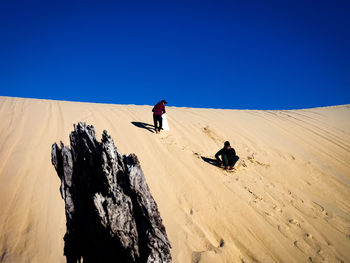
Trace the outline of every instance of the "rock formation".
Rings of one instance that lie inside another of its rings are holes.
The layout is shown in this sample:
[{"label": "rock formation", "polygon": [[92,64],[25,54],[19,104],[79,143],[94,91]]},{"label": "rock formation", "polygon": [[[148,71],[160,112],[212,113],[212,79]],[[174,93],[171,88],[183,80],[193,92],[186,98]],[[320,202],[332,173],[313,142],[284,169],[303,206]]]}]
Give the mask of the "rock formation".
[{"label": "rock formation", "polygon": [[61,142],[60,148],[56,143],[52,145],[52,162],[61,181],[60,192],[65,202],[66,224],[67,229],[64,239],[65,243],[64,252],[68,262],[80,262],[81,258],[84,262],[171,262],[170,244],[155,201],[151,195],[137,157],[133,153],[127,156],[121,155],[115,146],[112,138],[103,130],[101,143],[96,140],[94,128],[80,122],[74,126],[74,130],[70,135],[70,149]]}]

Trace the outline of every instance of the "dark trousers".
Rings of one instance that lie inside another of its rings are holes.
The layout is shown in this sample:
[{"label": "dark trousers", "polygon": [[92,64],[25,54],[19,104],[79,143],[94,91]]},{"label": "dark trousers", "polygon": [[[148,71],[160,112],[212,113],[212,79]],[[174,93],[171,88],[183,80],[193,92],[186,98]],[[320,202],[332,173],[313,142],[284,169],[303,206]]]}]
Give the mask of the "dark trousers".
[{"label": "dark trousers", "polygon": [[230,157],[229,157],[225,154],[223,154],[222,157],[223,164],[224,166],[228,166],[233,167],[238,160],[239,158],[238,156]]},{"label": "dark trousers", "polygon": [[[162,116],[160,115],[155,115],[154,113],[153,117],[155,130],[156,130],[160,131],[162,128]],[[159,123],[159,127],[158,125]]]}]

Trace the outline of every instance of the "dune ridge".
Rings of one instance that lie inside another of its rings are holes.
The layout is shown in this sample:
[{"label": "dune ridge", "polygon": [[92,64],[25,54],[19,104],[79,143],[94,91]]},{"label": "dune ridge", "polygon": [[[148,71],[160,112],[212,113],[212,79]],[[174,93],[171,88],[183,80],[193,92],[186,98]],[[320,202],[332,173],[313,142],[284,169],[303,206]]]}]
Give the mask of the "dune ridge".
[{"label": "dune ridge", "polygon": [[[50,160],[51,144],[61,140],[67,145],[74,123],[83,121],[95,127],[97,138],[101,138],[102,130],[107,130],[122,153],[135,153],[139,159],[151,192],[156,201],[172,247],[173,262],[350,262],[350,105],[300,110],[271,111],[202,109],[167,107],[167,116],[171,130],[157,135],[148,128],[152,121],[151,106],[101,104],[0,97],[0,262],[66,262],[63,253],[63,236],[65,232],[64,204],[59,193],[59,181]],[[212,158],[225,140],[229,140],[240,157],[234,173],[227,173],[204,161],[201,157]]]}]

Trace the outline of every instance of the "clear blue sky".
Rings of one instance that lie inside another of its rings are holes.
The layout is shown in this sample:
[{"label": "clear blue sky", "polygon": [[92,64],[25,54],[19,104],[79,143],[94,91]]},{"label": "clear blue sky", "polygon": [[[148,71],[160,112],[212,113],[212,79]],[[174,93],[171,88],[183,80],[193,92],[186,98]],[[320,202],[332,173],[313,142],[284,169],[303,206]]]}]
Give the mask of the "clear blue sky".
[{"label": "clear blue sky", "polygon": [[153,104],[165,98],[171,106],[247,109],[286,109],[333,105],[350,103],[350,1],[291,1],[287,0],[265,1],[91,1],[57,1],[53,0],[35,1],[0,0],[0,96],[10,96],[123,104]]}]

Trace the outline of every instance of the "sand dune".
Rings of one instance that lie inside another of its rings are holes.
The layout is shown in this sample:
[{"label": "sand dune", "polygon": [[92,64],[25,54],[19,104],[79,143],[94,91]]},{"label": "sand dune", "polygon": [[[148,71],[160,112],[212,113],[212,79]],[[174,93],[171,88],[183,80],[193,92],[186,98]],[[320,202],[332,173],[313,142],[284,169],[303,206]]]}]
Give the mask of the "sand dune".
[{"label": "sand dune", "polygon": [[[145,124],[152,124],[151,106],[97,104],[0,97],[0,262],[66,262],[63,253],[63,236],[65,232],[64,203],[59,194],[59,180],[50,161],[51,144],[61,140],[66,144],[73,124],[82,121],[94,125],[99,139],[104,128],[109,132],[122,153],[137,153],[151,191],[157,203],[172,246],[172,255],[175,262],[350,262],[350,105],[301,110],[275,111],[201,109],[168,107],[168,119],[171,131],[157,135],[149,130]],[[240,157],[235,173],[227,173],[203,161],[202,157],[212,158],[225,140],[229,140]]]}]

